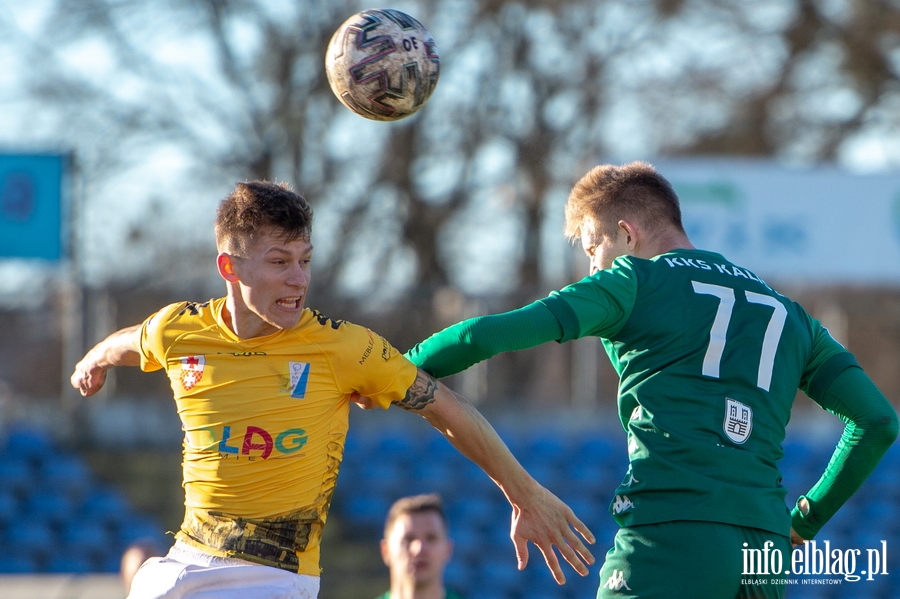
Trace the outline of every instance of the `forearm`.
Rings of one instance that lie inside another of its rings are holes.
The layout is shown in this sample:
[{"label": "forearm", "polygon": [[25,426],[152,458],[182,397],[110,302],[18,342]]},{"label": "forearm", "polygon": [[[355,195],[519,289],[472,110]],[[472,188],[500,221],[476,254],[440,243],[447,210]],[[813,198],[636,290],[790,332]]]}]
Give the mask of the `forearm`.
[{"label": "forearm", "polygon": [[832,383],[822,399],[818,403],[841,418],[846,424],[843,434],[821,478],[805,496],[809,502],[809,513],[804,515],[796,506],[792,512],[792,526],[802,538],[811,540],[837,511],[859,488],[897,437],[898,422],[896,413],[890,404],[860,368],[852,367],[843,371]]},{"label": "forearm", "polygon": [[92,348],[85,356],[81,362],[97,368],[107,369],[119,366],[140,366],[140,354],[139,339],[141,325],[135,325],[120,330],[112,334]]},{"label": "forearm", "polygon": [[110,368],[118,366],[140,366],[140,339],[141,329],[140,324],[120,330],[114,333],[99,343],[88,352],[76,366],[70,380],[71,384],[85,396],[93,395],[104,385],[106,378],[106,371]]},{"label": "forearm", "polygon": [[480,467],[502,490],[511,504],[515,505],[530,493],[534,493],[538,484],[519,463],[487,420],[464,398],[420,370],[419,375],[403,400],[395,403],[398,407],[418,413],[447,438],[450,443],[462,454]]},{"label": "forearm", "polygon": [[554,315],[539,301],[519,309],[501,314],[473,318],[457,323],[429,337],[406,353],[407,358],[420,368],[438,378],[442,378],[460,372],[477,363],[499,353],[524,349],[560,339],[562,328]]},{"label": "forearm", "polygon": [[472,405],[420,369],[414,382],[403,399],[393,403],[404,409],[417,412],[445,436],[460,452],[482,468],[501,489],[512,506],[511,537],[516,550],[519,569],[523,569],[528,563],[528,540],[538,546],[557,583],[564,584],[565,577],[560,568],[554,547],[558,549],[569,564],[583,576],[589,574],[586,565],[594,562],[593,557],[575,531],[592,544],[594,536],[574,514],[571,509],[531,477],[518,462],[491,426]]}]

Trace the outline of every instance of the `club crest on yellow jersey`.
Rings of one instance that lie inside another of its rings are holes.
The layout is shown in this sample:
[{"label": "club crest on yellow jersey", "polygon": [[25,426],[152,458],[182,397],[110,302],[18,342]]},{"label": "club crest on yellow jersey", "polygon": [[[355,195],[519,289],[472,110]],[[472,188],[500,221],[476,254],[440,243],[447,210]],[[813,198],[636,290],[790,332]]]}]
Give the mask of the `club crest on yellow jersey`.
[{"label": "club crest on yellow jersey", "polygon": [[181,366],[180,380],[185,391],[191,391],[201,379],[203,375],[205,364],[205,356],[201,355],[195,356],[185,356],[180,358]]}]

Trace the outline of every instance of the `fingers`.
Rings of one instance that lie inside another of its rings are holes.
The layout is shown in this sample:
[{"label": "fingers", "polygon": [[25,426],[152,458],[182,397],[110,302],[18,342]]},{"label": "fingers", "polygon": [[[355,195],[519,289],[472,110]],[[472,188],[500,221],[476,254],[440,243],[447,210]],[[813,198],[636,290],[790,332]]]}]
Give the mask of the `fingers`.
[{"label": "fingers", "polygon": [[[593,534],[578,518],[573,515],[569,522],[572,526],[580,535],[576,534],[570,530],[566,530],[565,540],[566,544],[577,552],[580,564],[582,559],[588,565],[594,565],[595,559],[588,547],[582,542],[582,538],[590,544],[594,544],[596,539]],[[582,576],[587,575],[587,571],[582,572],[579,568],[574,565],[567,554],[563,553],[566,559]]]},{"label": "fingers", "polygon": [[[565,576],[560,566],[552,544],[546,547],[542,544],[537,546],[541,552],[548,567],[551,571],[555,581],[560,585],[564,585],[566,581]],[[581,575],[584,576],[587,572],[585,567],[585,573]],[[563,543],[560,547],[564,545]]]},{"label": "fingers", "polygon": [[78,390],[82,396],[90,396],[96,393],[104,384],[106,376],[106,371],[101,369],[98,373],[77,369],[73,374],[70,380],[71,385]]},{"label": "fingers", "polygon": [[524,570],[529,560],[529,550],[527,544],[527,540],[515,534],[512,538],[515,548],[518,570]]}]

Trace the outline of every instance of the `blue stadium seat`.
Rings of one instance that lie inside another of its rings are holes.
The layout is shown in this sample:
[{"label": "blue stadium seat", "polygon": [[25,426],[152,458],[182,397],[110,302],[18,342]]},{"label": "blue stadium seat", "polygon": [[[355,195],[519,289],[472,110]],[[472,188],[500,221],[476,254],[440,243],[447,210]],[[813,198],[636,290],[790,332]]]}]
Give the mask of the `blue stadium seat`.
[{"label": "blue stadium seat", "polygon": [[446,503],[445,508],[449,521],[456,526],[465,526],[479,529],[493,525],[498,518],[507,523],[510,514],[501,512],[501,507],[504,511],[509,504],[503,499],[501,504],[483,495],[472,495],[466,498]]},{"label": "blue stadium seat", "polygon": [[171,537],[165,534],[165,529],[160,526],[154,519],[144,516],[134,514],[130,514],[127,519],[118,524],[115,528],[115,537],[122,549],[131,543],[139,539],[146,538],[155,539],[160,547],[167,547],[171,545],[172,541]]},{"label": "blue stadium seat", "polygon": [[114,546],[114,541],[104,523],[98,520],[90,520],[78,519],[69,522],[62,526],[59,537],[66,554],[85,557],[93,557],[102,554]]},{"label": "blue stadium seat", "polygon": [[477,570],[478,579],[482,582],[476,586],[485,591],[484,595],[480,591],[478,594],[479,598],[490,593],[498,593],[507,597],[525,590],[527,579],[525,575],[518,570],[514,552],[511,543],[507,551],[485,556]]},{"label": "blue stadium seat", "polygon": [[18,512],[19,508],[19,504],[15,494],[10,490],[0,487],[0,524],[8,522],[14,518]]},{"label": "blue stadium seat", "polygon": [[75,505],[68,495],[42,488],[35,488],[25,501],[25,513],[26,517],[38,520],[44,520],[54,523],[60,523],[70,518],[75,510]]},{"label": "blue stadium seat", "polygon": [[17,555],[4,555],[0,556],[0,574],[33,574],[39,572],[39,567],[37,561],[29,555],[21,553]]},{"label": "blue stadium seat", "polygon": [[6,530],[5,547],[15,547],[24,553],[33,552],[47,552],[55,546],[56,536],[50,524],[46,521],[24,520],[18,520],[9,523]]},{"label": "blue stadium seat", "polygon": [[70,573],[85,574],[94,571],[94,567],[92,561],[83,557],[62,553],[58,553],[50,556],[45,572],[57,574],[64,573]]},{"label": "blue stadium seat", "polygon": [[81,459],[73,456],[60,456],[46,461],[38,474],[45,486],[50,487],[74,497],[79,497],[84,494],[92,483],[91,472]]},{"label": "blue stadium seat", "polygon": [[384,497],[373,495],[355,495],[351,497],[345,497],[341,503],[343,506],[343,515],[353,524],[381,528],[388,510],[390,506],[390,502]]},{"label": "blue stadium seat", "polygon": [[[445,570],[444,580],[447,587],[456,591],[461,592],[468,589],[472,578],[471,568],[463,564],[456,554],[456,549],[454,549],[454,557],[448,565]],[[472,596],[468,592],[467,595]]]},{"label": "blue stadium seat", "polygon": [[16,427],[8,430],[2,442],[3,452],[7,457],[15,457],[28,460],[35,464],[40,464],[56,452],[50,435],[44,431],[38,429],[26,427]]},{"label": "blue stadium seat", "polygon": [[0,462],[0,488],[14,492],[23,493],[29,490],[34,483],[35,478],[34,474],[34,470],[26,459],[19,456],[4,456]]},{"label": "blue stadium seat", "polygon": [[130,516],[130,506],[120,491],[107,486],[96,486],[84,500],[81,510],[81,515],[86,518],[102,520],[111,525],[121,523]]}]

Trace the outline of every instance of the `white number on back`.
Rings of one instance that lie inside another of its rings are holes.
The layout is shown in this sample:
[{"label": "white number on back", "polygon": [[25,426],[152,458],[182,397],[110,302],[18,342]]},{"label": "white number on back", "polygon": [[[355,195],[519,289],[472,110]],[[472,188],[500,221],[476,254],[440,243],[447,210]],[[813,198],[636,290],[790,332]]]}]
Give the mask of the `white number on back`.
[{"label": "white number on back", "polygon": [[[728,327],[732,316],[735,300],[734,290],[728,287],[692,281],[694,292],[701,295],[711,295],[720,299],[710,332],[710,341],[703,360],[702,375],[714,378],[719,378],[721,360],[724,352]],[[760,355],[757,382],[757,386],[767,392],[770,388],[776,353],[786,320],[787,311],[783,305],[773,297],[749,291],[744,292],[748,303],[765,305],[773,308],[773,312],[766,329]]]}]

